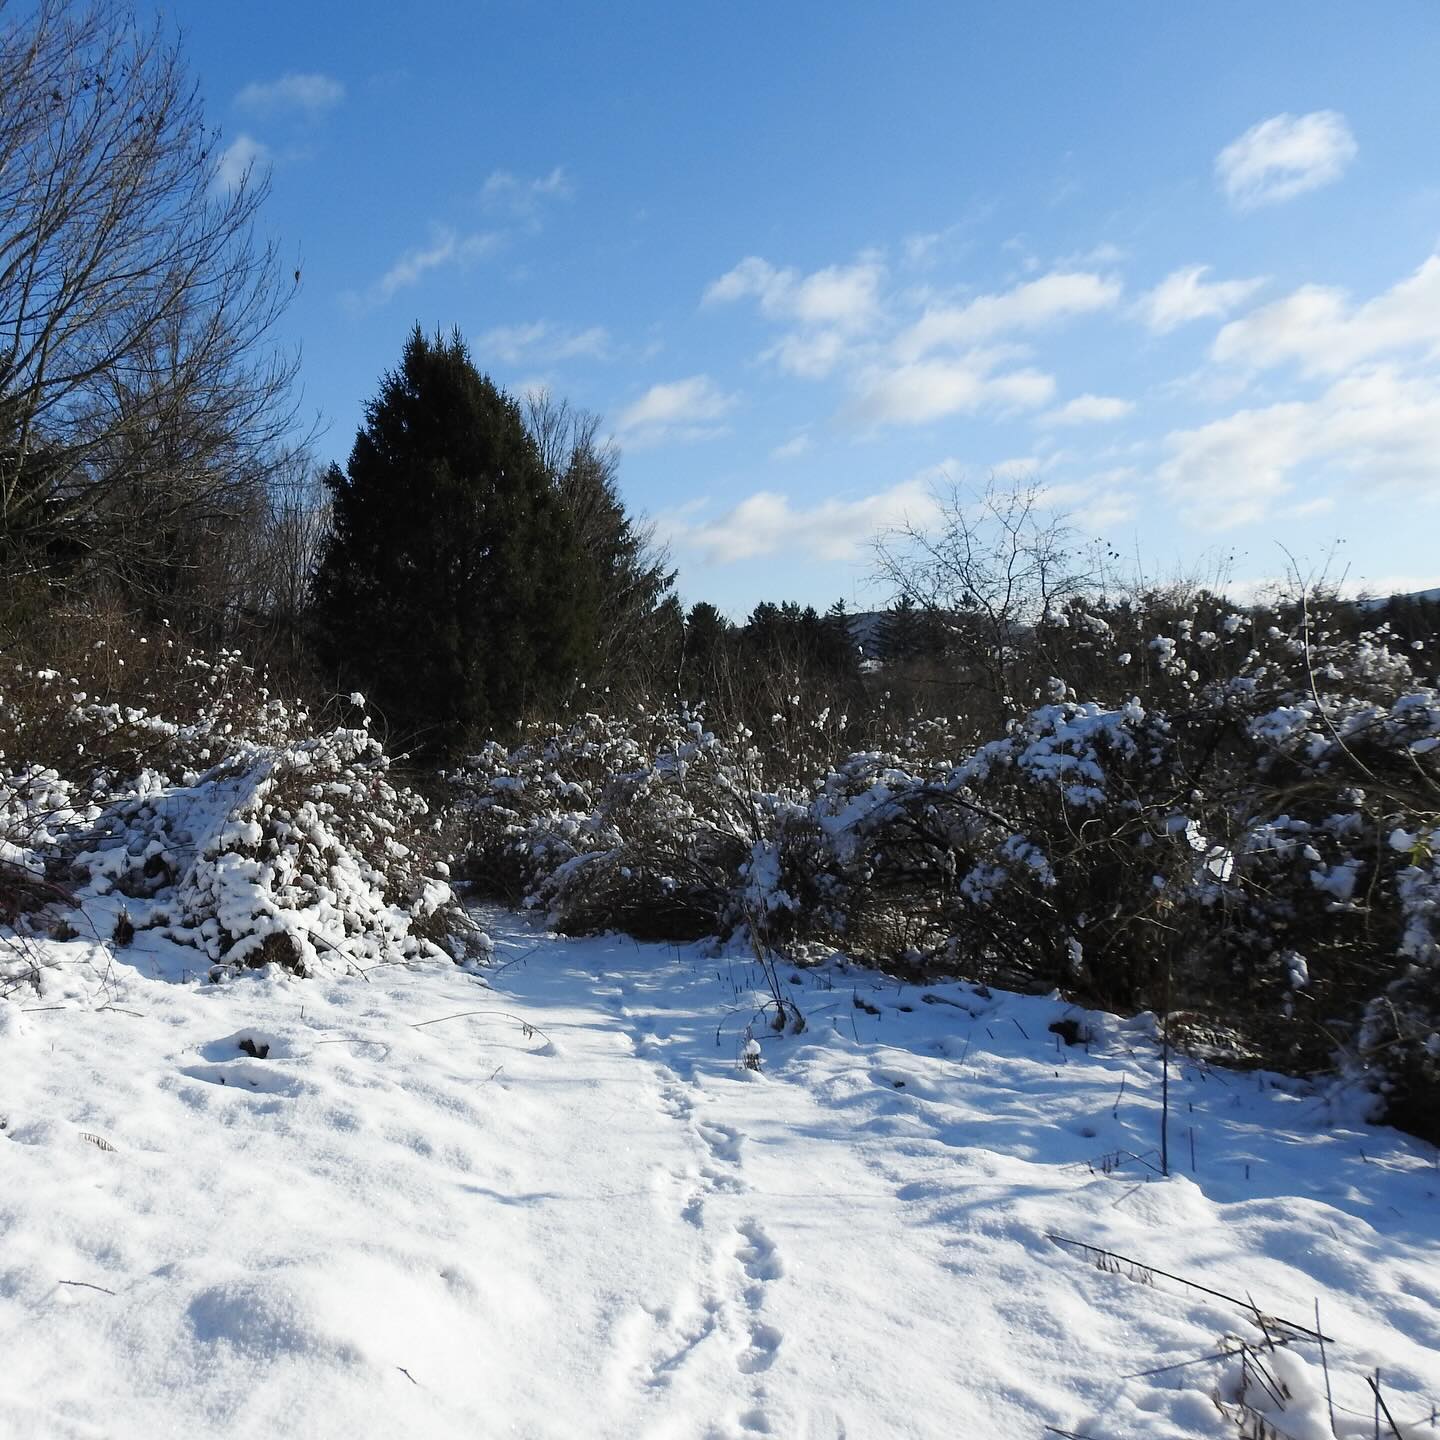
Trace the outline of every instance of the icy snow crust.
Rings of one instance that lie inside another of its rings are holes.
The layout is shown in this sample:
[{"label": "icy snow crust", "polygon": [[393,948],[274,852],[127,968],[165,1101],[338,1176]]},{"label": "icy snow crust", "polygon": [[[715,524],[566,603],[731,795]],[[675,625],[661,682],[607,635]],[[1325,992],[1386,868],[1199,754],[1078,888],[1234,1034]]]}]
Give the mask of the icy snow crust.
[{"label": "icy snow crust", "polygon": [[[1305,1327],[1320,1308],[1341,1436],[1371,1435],[1371,1371],[1404,1429],[1440,1398],[1440,1172],[1425,1146],[1353,1120],[1296,1082],[1179,1064],[1172,1075],[1172,1178],[1157,1175],[1159,1073],[1152,1026],[961,985],[901,988],[834,963],[782,975],[810,1028],[776,1037],[758,1016],[760,973],[744,960],[615,939],[559,940],[506,915],[485,915],[500,963],[484,977],[444,962],[298,980],[273,966],[221,984],[173,981],[187,952],[153,931],[117,954],[91,941],[33,942],[47,992],[0,1001],[0,1334],[0,1434],[22,1440],[260,1435],[465,1437],[1040,1437],[1046,1424],[1100,1439],[1236,1436],[1220,1407],[1241,1395],[1246,1361],[1234,1356],[1124,1379],[1264,1339],[1246,1308],[1054,1243],[1061,1234],[1200,1282]],[[1243,1392],[1295,1440],[1330,1435],[1318,1347],[1301,1339],[1263,1354],[1290,1394],[1281,1410],[1252,1380]],[[1072,1047],[1046,1027],[1069,1017],[1091,1038]]]}]

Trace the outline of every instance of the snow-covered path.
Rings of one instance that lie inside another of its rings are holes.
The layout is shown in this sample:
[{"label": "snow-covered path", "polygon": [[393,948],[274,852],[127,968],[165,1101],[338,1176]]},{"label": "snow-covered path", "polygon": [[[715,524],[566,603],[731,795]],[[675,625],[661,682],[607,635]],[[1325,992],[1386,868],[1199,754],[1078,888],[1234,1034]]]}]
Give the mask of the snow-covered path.
[{"label": "snow-covered path", "polygon": [[[1372,1369],[1407,1435],[1440,1395],[1440,1175],[1432,1152],[1396,1134],[1339,1120],[1300,1087],[1183,1065],[1173,1084],[1175,1176],[1154,1173],[1159,1075],[1144,1025],[1091,1017],[1088,1052],[1048,1031],[1060,1004],[943,985],[923,990],[829,970],[784,973],[810,1022],[805,1035],[762,1038],[761,1072],[739,1063],[760,977],[752,965],[613,938],[568,942],[538,936],[513,917],[488,916],[504,968],[479,979],[454,969],[382,967],[362,981],[253,976],[224,987],[162,980],[186,955],[141,936],[122,962],[83,941],[45,947],[63,966],[45,994],[0,1003],[0,1435],[31,1437],[280,1436],[552,1437],[1041,1437],[1047,1426],[1105,1440],[1236,1435],[1212,1397],[1232,1398],[1250,1361],[1238,1357],[1137,1376],[1263,1337],[1243,1306],[1054,1243],[1056,1233],[1132,1256],[1306,1326],[1320,1305],[1341,1435],[1371,1435]],[[1331,1435],[1317,1347],[1300,1339],[1259,1361],[1291,1394],[1273,1403],[1253,1376],[1247,1391],[1294,1440]]]}]

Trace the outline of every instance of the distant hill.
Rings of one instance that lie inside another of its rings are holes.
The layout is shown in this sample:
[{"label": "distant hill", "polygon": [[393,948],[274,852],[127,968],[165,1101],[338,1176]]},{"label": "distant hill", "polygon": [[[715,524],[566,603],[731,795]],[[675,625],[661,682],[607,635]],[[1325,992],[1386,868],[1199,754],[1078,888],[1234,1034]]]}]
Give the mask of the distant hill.
[{"label": "distant hill", "polygon": [[1393,601],[1403,601],[1427,603],[1440,603],[1440,587],[1425,590],[1393,594],[1381,597],[1369,597],[1353,602],[1359,607],[1365,609],[1379,609]]},{"label": "distant hill", "polygon": [[879,658],[881,629],[889,611],[877,610],[873,611],[858,612],[847,615],[851,636],[865,658]]}]

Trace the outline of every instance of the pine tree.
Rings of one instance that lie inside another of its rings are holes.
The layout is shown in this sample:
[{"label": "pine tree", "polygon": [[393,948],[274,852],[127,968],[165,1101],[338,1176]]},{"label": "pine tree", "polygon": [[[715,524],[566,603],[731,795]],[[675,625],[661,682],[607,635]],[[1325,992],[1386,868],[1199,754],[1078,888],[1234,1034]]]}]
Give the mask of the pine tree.
[{"label": "pine tree", "polygon": [[840,599],[831,605],[823,618],[819,662],[826,674],[837,680],[851,681],[858,678],[860,655],[844,600]]},{"label": "pine tree", "polygon": [[720,676],[725,668],[730,637],[733,628],[718,609],[708,602],[697,602],[685,618],[680,686],[683,699],[714,700]]},{"label": "pine tree", "polygon": [[589,663],[594,651],[595,605],[576,557],[575,537],[518,406],[476,370],[458,333],[429,340],[415,327],[397,370],[384,376],[343,472],[332,466],[327,482],[333,501],[333,529],[316,580],[315,618],[319,644],[341,688],[361,688],[384,716],[395,738],[431,754],[450,754],[466,740],[510,725],[530,706],[555,707]]},{"label": "pine tree", "polygon": [[882,617],[877,638],[880,656],[888,665],[914,659],[921,649],[921,622],[913,602],[908,595],[902,595]]}]

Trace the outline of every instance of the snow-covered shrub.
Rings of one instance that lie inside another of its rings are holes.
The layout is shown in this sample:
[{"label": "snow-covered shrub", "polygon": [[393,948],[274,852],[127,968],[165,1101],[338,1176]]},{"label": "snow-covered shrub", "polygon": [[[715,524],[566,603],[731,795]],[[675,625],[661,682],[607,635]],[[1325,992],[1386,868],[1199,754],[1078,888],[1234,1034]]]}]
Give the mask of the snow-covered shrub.
[{"label": "snow-covered shrub", "polygon": [[[391,783],[387,756],[365,727],[317,728],[307,709],[276,699],[234,652],[192,655],[162,636],[155,640],[157,661],[136,641],[142,662],[124,666],[102,648],[95,672],[81,678],[11,663],[0,675],[0,863],[66,882],[82,907],[105,896],[123,896],[127,923],[197,948],[209,962],[234,967],[276,962],[299,973],[360,967],[384,959],[465,954],[478,938],[444,880],[436,824],[421,796]],[[341,707],[358,714],[361,696]]]},{"label": "snow-covered shrub", "polygon": [[577,932],[618,927],[642,936],[693,937],[717,930],[739,866],[759,833],[753,790],[754,751],[719,742],[697,713],[682,710],[638,714],[630,721],[585,715],[563,731],[536,735],[511,752],[491,745],[449,776],[468,834],[465,873],[484,890],[548,912],[555,926]]},{"label": "snow-covered shrub", "polygon": [[938,784],[932,782],[922,801],[947,822],[954,869],[945,907],[948,954],[1009,983],[1061,987],[1121,1009],[1157,1000],[1174,925],[1173,910],[1196,864],[1187,789],[1179,782],[1176,741],[1166,717],[1133,700],[1116,709],[1064,701],[1041,706],[1013,725],[1006,736],[981,746]]},{"label": "snow-covered shrub", "polygon": [[427,805],[416,793],[390,785],[385,752],[364,730],[342,729],[284,746],[251,748],[232,756],[188,786],[144,785],[104,809],[71,859],[92,894],[124,894],[132,920],[233,968],[275,963],[302,974],[353,968],[387,959],[440,957],[448,928],[436,920],[456,908],[448,883],[432,876],[433,856],[421,849]]},{"label": "snow-covered shrub", "polygon": [[1403,929],[1399,949],[1406,963],[1401,973],[1366,1005],[1353,1063],[1356,1072],[1373,1086],[1383,1102],[1385,1114],[1392,1122],[1440,1145],[1440,823],[1417,834],[1398,829],[1389,836],[1389,848],[1398,855],[1401,866],[1396,877]]},{"label": "snow-covered shrub", "polygon": [[910,726],[872,750],[827,755],[815,742],[794,750],[816,769],[798,776],[784,751],[760,751],[746,731],[716,735],[687,710],[581,722],[507,752],[493,746],[455,779],[470,828],[470,871],[489,888],[543,907],[567,929],[621,927],[652,935],[752,929],[764,944],[797,950],[814,941],[910,974],[943,971],[1017,986],[1055,988],[1117,1008],[1165,1007],[1232,1041],[1232,1054],[1299,1071],[1345,1066],[1406,1119],[1435,1101],[1437,1064],[1435,827],[1440,806],[1440,697],[1389,632],[1359,633],[1308,608],[1262,616],[1212,603],[1194,616],[1072,609],[1042,624],[1076,636],[1076,668],[1097,698],[1075,698],[1076,684],[1054,672],[997,735],[966,746],[955,738],[965,721]]}]

